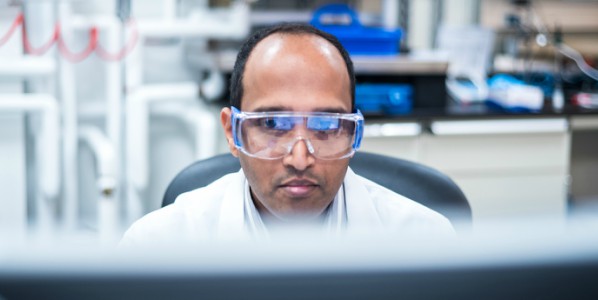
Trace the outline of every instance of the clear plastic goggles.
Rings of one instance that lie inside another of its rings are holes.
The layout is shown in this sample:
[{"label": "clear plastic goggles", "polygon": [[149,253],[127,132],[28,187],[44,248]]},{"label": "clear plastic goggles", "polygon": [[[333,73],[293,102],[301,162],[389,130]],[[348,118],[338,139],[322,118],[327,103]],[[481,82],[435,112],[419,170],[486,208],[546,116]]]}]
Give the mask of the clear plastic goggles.
[{"label": "clear plastic goggles", "polygon": [[235,145],[240,151],[249,156],[264,159],[279,159],[289,154],[297,142],[303,140],[309,152],[315,157],[319,159],[331,160],[349,157],[359,148],[363,132],[364,117],[359,111],[351,114],[315,112],[314,113],[292,112],[243,112],[232,106],[232,132]]}]

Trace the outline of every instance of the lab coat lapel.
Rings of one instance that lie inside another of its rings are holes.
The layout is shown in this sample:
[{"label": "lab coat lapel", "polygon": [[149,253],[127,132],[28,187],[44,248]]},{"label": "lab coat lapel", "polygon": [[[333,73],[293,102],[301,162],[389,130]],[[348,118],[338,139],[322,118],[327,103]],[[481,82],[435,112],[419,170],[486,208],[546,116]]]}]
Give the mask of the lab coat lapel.
[{"label": "lab coat lapel", "polygon": [[382,222],[374,204],[364,184],[354,172],[349,167],[344,180],[346,201],[347,219],[347,229],[350,231],[369,229],[383,228]]},{"label": "lab coat lapel", "polygon": [[248,232],[245,225],[244,200],[243,202],[245,177],[242,168],[226,188],[223,195],[222,204],[218,216],[217,239],[221,241],[243,239],[248,237]]}]

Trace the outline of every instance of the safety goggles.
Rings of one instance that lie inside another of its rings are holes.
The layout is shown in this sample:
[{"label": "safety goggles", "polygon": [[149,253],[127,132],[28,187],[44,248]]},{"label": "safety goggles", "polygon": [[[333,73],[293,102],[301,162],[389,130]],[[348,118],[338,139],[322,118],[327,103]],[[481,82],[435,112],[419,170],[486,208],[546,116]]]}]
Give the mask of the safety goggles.
[{"label": "safety goggles", "polygon": [[350,114],[315,112],[311,113],[297,112],[243,112],[232,106],[232,132],[235,145],[240,151],[249,156],[269,160],[279,159],[289,154],[297,142],[303,140],[310,154],[319,159],[330,160],[346,158],[350,156],[359,148],[363,134],[364,118],[360,111]]}]

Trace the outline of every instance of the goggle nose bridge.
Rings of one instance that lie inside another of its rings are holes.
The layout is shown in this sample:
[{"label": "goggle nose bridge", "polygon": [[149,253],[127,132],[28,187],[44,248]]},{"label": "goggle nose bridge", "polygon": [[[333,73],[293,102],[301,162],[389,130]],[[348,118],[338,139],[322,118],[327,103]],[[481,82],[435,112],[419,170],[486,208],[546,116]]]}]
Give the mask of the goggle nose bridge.
[{"label": "goggle nose bridge", "polygon": [[286,151],[285,155],[287,155],[291,154],[292,150],[299,141],[303,140],[309,152],[312,156],[315,152],[315,150],[310,140],[309,139],[302,136],[298,136],[290,142],[286,144]]}]

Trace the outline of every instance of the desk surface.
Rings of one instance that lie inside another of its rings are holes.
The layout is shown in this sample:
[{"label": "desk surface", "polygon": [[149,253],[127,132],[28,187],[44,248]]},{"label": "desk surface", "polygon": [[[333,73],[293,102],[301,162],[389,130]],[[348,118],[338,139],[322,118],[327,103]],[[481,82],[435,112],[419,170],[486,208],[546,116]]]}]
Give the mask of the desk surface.
[{"label": "desk surface", "polygon": [[498,109],[492,108],[482,103],[470,104],[459,104],[449,99],[446,107],[426,108],[414,107],[411,113],[397,116],[373,115],[366,115],[366,119],[375,122],[395,122],[399,121],[412,122],[424,122],[434,120],[469,120],[492,119],[520,119],[562,117],[587,116],[594,116],[598,117],[598,109],[588,109],[572,105],[565,105],[561,111],[554,110],[548,102],[541,111],[532,113],[530,112],[510,112]]}]

